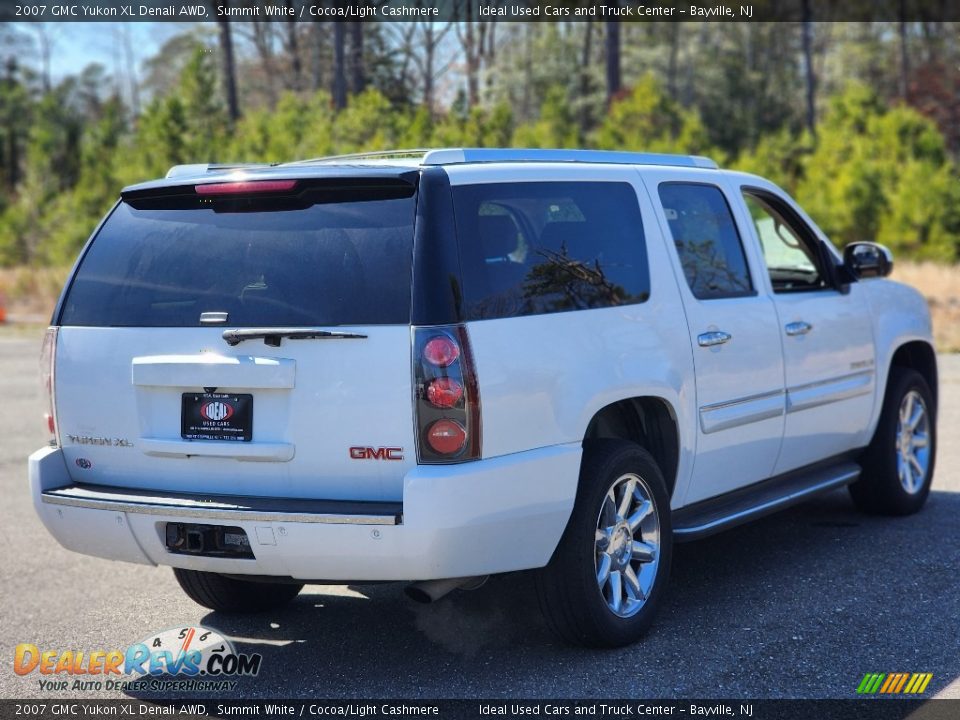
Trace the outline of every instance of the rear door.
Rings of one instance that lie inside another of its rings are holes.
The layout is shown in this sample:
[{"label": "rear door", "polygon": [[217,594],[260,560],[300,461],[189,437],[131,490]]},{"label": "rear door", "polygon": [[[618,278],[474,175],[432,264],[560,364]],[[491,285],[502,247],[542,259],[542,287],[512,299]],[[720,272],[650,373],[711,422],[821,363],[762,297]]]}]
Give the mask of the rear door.
[{"label": "rear door", "polygon": [[192,187],[135,193],[118,204],[88,249],[62,302],[56,364],[56,400],[61,443],[75,482],[197,493],[359,500],[400,500],[403,474],[415,463],[410,360],[410,280],[416,196],[415,180],[397,178],[307,181],[198,192]]},{"label": "rear door", "polygon": [[695,371],[698,415],[696,460],[685,503],[692,503],[763,480],[772,474],[782,438],[784,408],[783,367],[777,315],[769,296],[757,289],[756,272],[738,231],[722,176],[697,173],[696,178],[677,170],[651,169],[642,172],[657,210],[682,297],[687,326],[677,325],[690,333]]}]

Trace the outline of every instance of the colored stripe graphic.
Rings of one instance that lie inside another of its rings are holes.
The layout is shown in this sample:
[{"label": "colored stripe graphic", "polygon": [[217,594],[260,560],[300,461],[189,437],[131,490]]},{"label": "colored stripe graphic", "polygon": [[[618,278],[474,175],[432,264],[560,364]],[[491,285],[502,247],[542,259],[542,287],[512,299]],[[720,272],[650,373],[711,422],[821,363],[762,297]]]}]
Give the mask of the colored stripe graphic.
[{"label": "colored stripe graphic", "polygon": [[934,676],[930,673],[866,673],[855,691],[859,694],[897,694],[901,693],[908,694],[918,694],[924,692]]},{"label": "colored stripe graphic", "polygon": [[908,678],[908,673],[902,673],[901,678],[897,685],[896,689],[892,692],[900,693]]}]

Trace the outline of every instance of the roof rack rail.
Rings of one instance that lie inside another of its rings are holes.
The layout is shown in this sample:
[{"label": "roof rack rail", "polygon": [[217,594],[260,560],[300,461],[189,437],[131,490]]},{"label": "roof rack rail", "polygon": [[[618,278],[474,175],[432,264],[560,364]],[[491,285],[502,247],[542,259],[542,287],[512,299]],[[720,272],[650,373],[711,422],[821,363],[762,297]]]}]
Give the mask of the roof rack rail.
[{"label": "roof rack rail", "polygon": [[442,148],[438,149],[415,149],[380,151],[331,156],[299,161],[290,164],[340,163],[347,161],[374,161],[411,159],[428,166],[458,164],[504,162],[569,162],[642,165],[653,165],[717,169],[717,162],[704,156],[616,151],[564,149],[463,148]]},{"label": "roof rack rail", "polygon": [[169,178],[200,175],[213,172],[224,172],[232,170],[237,170],[258,168],[271,167],[270,163],[202,163],[198,164],[184,164],[172,166],[168,171],[165,177]]},{"label": "roof rack rail", "polygon": [[325,156],[295,161],[283,164],[314,164],[337,163],[348,161],[379,160],[408,159],[421,160],[432,151],[428,149],[401,149],[397,150],[375,151]]},{"label": "roof rack rail", "polygon": [[691,167],[717,169],[718,163],[704,156],[618,151],[568,149],[521,149],[499,148],[461,148],[459,149],[441,149],[428,151],[423,158],[423,165],[438,165],[462,163],[507,162],[570,162]]}]

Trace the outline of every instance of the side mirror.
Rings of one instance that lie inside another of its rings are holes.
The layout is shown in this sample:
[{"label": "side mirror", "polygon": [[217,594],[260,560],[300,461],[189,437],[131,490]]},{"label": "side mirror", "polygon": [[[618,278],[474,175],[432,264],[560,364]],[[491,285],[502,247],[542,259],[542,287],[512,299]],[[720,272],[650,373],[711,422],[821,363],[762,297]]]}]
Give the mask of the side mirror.
[{"label": "side mirror", "polygon": [[894,263],[892,253],[883,245],[872,242],[855,242],[846,246],[843,251],[844,265],[854,277],[859,279],[879,277],[886,277],[892,272]]}]

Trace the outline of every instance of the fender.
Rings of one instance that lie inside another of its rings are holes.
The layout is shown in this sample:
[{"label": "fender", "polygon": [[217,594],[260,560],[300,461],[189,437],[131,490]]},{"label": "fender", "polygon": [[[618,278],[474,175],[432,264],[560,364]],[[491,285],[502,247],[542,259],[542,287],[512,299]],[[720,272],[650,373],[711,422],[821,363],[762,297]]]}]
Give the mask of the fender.
[{"label": "fender", "polygon": [[[922,342],[933,348],[932,325],[928,306],[922,295],[912,287],[886,278],[860,281],[866,289],[865,293],[870,310],[876,348],[877,393],[873,412],[870,420],[868,437],[872,437],[878,423],[893,357],[899,348],[910,342]],[[935,381],[932,388],[935,398],[938,394]]]}]

